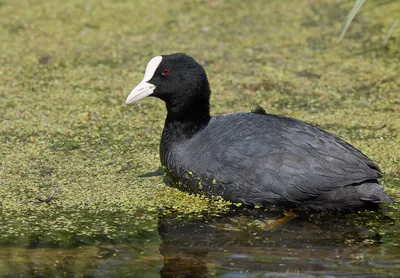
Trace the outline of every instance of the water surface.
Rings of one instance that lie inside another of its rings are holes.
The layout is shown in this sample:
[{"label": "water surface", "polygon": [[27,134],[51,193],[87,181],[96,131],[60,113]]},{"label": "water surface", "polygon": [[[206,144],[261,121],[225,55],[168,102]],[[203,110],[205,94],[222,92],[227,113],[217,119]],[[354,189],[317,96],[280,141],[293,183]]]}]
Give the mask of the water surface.
[{"label": "water surface", "polygon": [[399,223],[392,217],[399,212],[389,210],[382,213],[366,212],[347,215],[298,213],[294,215],[285,216],[283,211],[277,210],[264,211],[260,209],[232,211],[225,215],[217,217],[189,220],[170,215],[165,217],[161,212],[156,222],[157,229],[137,233],[131,237],[127,236],[124,240],[112,240],[106,237],[93,239],[79,236],[57,244],[33,238],[18,242],[19,247],[3,245],[0,251],[0,275],[10,277],[249,277],[372,277],[397,276],[400,271],[400,246]]}]

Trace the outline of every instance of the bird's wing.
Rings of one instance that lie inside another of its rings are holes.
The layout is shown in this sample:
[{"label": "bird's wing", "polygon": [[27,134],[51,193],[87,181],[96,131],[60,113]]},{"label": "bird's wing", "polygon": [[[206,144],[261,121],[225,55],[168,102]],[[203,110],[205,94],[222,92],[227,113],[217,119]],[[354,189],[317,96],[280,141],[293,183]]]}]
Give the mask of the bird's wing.
[{"label": "bird's wing", "polygon": [[286,199],[291,202],[302,202],[319,196],[340,186],[347,186],[371,179],[378,179],[381,175],[379,169],[372,161],[355,148],[331,134],[311,125],[296,120],[269,115],[244,114],[240,117],[230,117],[230,119],[223,119],[215,128],[222,124],[230,128],[215,133],[212,126],[208,132],[207,136],[215,135],[208,145],[199,150],[193,157],[201,157],[202,165],[197,162],[193,163],[194,168],[201,168],[219,182],[225,185],[231,196],[235,196],[235,191],[239,200],[243,194],[250,196],[264,195],[264,198]]}]

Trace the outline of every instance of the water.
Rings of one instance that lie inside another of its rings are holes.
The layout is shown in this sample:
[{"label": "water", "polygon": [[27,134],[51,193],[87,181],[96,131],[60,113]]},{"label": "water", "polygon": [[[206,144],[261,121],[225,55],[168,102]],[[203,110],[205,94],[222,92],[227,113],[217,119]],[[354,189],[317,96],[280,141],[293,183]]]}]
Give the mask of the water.
[{"label": "water", "polygon": [[[400,208],[398,204],[385,208],[383,213],[357,213],[348,215],[304,214],[283,218],[283,211],[237,211],[218,217],[198,219],[182,219],[182,212],[194,198],[174,202],[180,197],[158,186],[161,180],[153,174],[137,175],[159,166],[157,148],[165,111],[160,103],[145,102],[126,108],[123,103],[132,86],[143,77],[143,68],[150,57],[172,51],[184,51],[203,63],[209,75],[213,92],[212,114],[251,110],[255,104],[265,107],[268,112],[289,115],[317,124],[353,143],[380,164],[385,173],[383,183],[391,187],[390,195],[399,200],[398,106],[399,102],[399,24],[384,47],[384,39],[399,14],[397,0],[365,1],[340,44],[336,41],[354,1],[157,1],[0,1],[0,50],[0,143],[0,277],[346,277],[400,277]],[[157,208],[179,206],[181,214],[169,215]]]},{"label": "water", "polygon": [[0,250],[0,276],[7,277],[228,277],[236,278],[255,277],[400,277],[400,246],[399,224],[395,219],[399,212],[388,209],[383,213],[375,213],[369,212],[344,215],[300,213],[286,216],[281,210],[264,211],[259,209],[250,211],[245,210],[233,211],[226,215],[207,219],[186,220],[171,216],[165,217],[161,212],[156,222],[157,228],[152,231],[137,233],[125,241],[114,241],[107,238],[96,238],[95,242],[77,236],[68,246],[51,244],[33,237],[21,247],[5,245]]}]

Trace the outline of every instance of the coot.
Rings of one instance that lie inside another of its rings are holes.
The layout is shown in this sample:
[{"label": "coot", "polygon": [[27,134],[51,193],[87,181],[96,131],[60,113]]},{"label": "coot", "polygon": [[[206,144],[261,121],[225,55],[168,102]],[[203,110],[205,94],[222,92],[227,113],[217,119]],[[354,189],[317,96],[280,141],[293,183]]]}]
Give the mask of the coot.
[{"label": "coot", "polygon": [[168,176],[180,189],[194,193],[201,193],[210,196],[217,195],[233,202],[254,206],[278,205],[294,208],[306,208],[316,210],[344,211],[371,208],[375,208],[379,204],[393,201],[383,190],[378,180],[381,176],[380,168],[365,155],[351,145],[328,132],[305,122],[287,117],[268,114],[261,108],[249,113],[233,113],[210,117],[209,100],[211,92],[204,68],[192,58],[182,53],[175,54],[158,56],[151,59],[146,68],[144,79],[132,91],[126,99],[127,104],[149,96],[156,97],[166,102],[167,114],[160,144],[160,158]]}]

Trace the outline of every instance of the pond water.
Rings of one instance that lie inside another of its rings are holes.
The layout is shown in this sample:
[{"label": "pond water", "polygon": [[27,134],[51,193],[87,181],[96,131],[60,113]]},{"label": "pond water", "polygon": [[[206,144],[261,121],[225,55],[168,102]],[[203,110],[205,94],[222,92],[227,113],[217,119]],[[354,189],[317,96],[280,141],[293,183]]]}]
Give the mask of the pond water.
[{"label": "pond water", "polygon": [[208,0],[202,1],[78,1],[0,1],[0,155],[0,277],[218,277],[225,278],[284,277],[400,277],[400,204],[382,207],[382,212],[363,212],[343,215],[299,212],[295,215],[276,208],[247,210],[233,206],[226,215],[224,205],[186,194],[164,187],[157,173],[143,173],[159,167],[158,147],[166,110],[161,101],[144,100],[127,108],[124,98],[143,77],[144,68],[151,57],[178,51],[186,52],[205,65],[212,88],[212,114],[251,110],[254,105],[260,105],[270,113],[290,116],[316,124],[353,144],[379,164],[384,172],[383,182],[393,198],[400,201],[399,95],[400,23],[394,28],[399,16],[399,0],[365,1],[341,43],[337,40],[355,0],[271,1]]},{"label": "pond water", "polygon": [[299,212],[295,215],[276,209],[267,211],[259,209],[251,210],[233,210],[225,215],[217,217],[191,220],[187,220],[172,216],[165,216],[160,211],[153,230],[148,229],[122,241],[117,241],[99,237],[94,240],[77,236],[66,245],[50,243],[34,237],[27,239],[19,247],[4,245],[0,250],[0,276],[7,277],[225,277],[239,278],[249,277],[400,277],[400,244],[399,224],[395,219],[399,212],[387,207],[383,212],[366,212],[343,215]]}]

